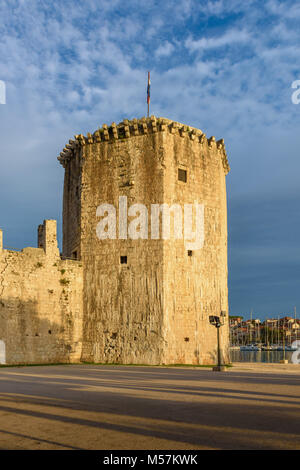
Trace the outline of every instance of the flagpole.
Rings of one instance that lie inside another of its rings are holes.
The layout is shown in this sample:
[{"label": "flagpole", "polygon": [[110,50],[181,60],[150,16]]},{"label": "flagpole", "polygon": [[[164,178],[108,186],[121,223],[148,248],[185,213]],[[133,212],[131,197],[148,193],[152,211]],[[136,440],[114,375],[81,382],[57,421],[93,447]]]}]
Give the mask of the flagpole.
[{"label": "flagpole", "polygon": [[148,78],[147,95],[147,104],[148,108],[147,112],[147,116],[149,119],[150,102],[150,71],[148,71]]}]

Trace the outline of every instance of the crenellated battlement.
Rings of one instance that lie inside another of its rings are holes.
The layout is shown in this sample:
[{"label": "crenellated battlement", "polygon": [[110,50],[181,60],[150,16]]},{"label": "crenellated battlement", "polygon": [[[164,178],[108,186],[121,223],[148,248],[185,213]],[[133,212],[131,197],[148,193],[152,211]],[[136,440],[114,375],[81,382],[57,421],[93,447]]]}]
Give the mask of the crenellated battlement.
[{"label": "crenellated battlement", "polygon": [[214,136],[207,138],[205,134],[199,129],[195,128],[164,118],[158,118],[151,116],[152,117],[131,120],[125,119],[119,124],[113,122],[110,126],[104,124],[92,134],[88,133],[86,137],[83,134],[75,135],[75,140],[70,140],[58,157],[59,161],[65,168],[67,161],[74,157],[76,149],[90,144],[106,142],[114,143],[116,141],[149,134],[153,134],[159,132],[168,132],[174,135],[178,135],[183,138],[187,138],[202,145],[206,145],[211,149],[215,147],[220,153],[225,173],[226,175],[230,170],[224,142],[224,139],[216,140]]}]

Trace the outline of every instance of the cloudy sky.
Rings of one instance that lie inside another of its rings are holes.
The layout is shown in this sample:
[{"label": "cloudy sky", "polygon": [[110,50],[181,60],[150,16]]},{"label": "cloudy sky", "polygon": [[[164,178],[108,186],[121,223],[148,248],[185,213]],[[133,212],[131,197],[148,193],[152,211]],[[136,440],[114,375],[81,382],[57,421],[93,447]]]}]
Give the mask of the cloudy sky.
[{"label": "cloudy sky", "polygon": [[300,313],[300,204],[299,189],[300,167],[300,106],[292,103],[292,83],[300,78],[300,3],[293,0],[210,0],[164,0],[84,0],[0,0],[0,79],[6,83],[6,105],[0,104],[0,225],[4,232],[4,245],[12,247],[36,246],[36,226],[45,218],[57,218],[61,230],[61,211],[63,171],[56,159],[66,142],[77,133],[92,132],[104,123],[118,122],[125,118],[142,117],[146,114],[145,92],[147,71],[151,69],[151,113],[198,127],[208,135],[224,138],[232,171],[227,177],[229,220],[229,277],[230,313],[248,316],[252,308],[255,316],[268,316],[291,312],[296,304]]}]

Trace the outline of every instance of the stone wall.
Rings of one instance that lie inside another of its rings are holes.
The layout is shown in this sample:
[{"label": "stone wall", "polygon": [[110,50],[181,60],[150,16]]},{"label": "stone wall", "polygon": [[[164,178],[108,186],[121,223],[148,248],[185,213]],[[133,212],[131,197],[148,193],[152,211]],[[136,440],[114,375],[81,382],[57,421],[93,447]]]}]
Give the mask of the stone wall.
[{"label": "stone wall", "polygon": [[[194,206],[195,201],[203,205],[204,215],[204,240],[202,249],[188,249],[189,245],[181,240],[169,240],[164,243],[164,299],[165,336],[168,345],[166,363],[186,363],[205,364],[214,363],[216,359],[216,328],[209,323],[209,315],[219,315],[221,310],[228,312],[227,271],[227,250],[226,193],[225,174],[220,152],[215,141],[200,143],[196,140],[176,134],[164,133],[165,161],[164,202],[171,206],[175,204],[190,204]],[[220,329],[223,360],[228,362],[228,314],[226,324]],[[186,170],[186,182],[178,180],[178,169]],[[193,231],[197,230],[194,222]]]},{"label": "stone wall", "polygon": [[[78,136],[65,147],[58,160],[65,166],[66,181],[80,181],[80,200],[74,201],[74,187],[65,185],[64,200],[64,221],[73,224],[70,214],[80,214],[76,229],[71,232],[77,234],[76,242],[64,231],[66,255],[70,255],[70,246],[78,246],[84,271],[83,282],[83,306],[84,310],[82,359],[88,361],[156,364],[169,363],[214,363],[216,359],[216,329],[209,324],[209,315],[218,315],[222,309],[228,313],[227,273],[227,248],[226,189],[225,176],[229,170],[223,139],[217,142],[214,137],[208,139],[201,131],[164,119],[152,117],[148,119],[124,121],[118,125],[104,126],[92,135]],[[96,235],[96,228],[100,218],[95,215],[99,204],[108,203],[118,208],[119,196],[127,196],[128,207],[135,203],[144,204],[150,210],[151,204],[192,204],[196,201],[205,207],[205,236],[204,247],[189,256],[183,240],[152,240],[149,229],[148,240],[114,239],[99,240]],[[221,330],[222,351],[224,360],[228,360],[228,321]],[[178,168],[187,172],[187,182],[178,181]],[[120,256],[127,256],[127,264],[121,264]]]},{"label": "stone wall", "polygon": [[[46,221],[38,229],[38,248],[25,248],[20,252],[3,249],[2,240],[2,234],[0,230],[0,323],[1,361],[9,364],[28,363],[78,362],[81,356],[82,342],[82,265],[79,261],[64,260],[60,258],[56,237],[56,221]],[[3,343],[5,347],[5,361],[3,353]]]},{"label": "stone wall", "polygon": [[[216,361],[217,329],[209,323],[209,315],[219,315],[221,310],[227,312],[225,324],[221,329],[221,341],[223,360],[228,361],[227,229],[226,178],[229,168],[223,140],[207,139],[202,131],[168,120],[152,116],[147,119],[124,121],[118,125],[104,126],[93,134],[75,136],[66,146],[59,158],[65,169],[63,212],[63,252],[61,257],[57,246],[56,221],[48,220],[38,227],[38,248],[25,248],[20,252],[3,249],[2,234],[0,230],[0,361],[14,364],[23,363],[75,362],[84,361],[147,364],[210,364]],[[161,225],[163,220],[160,215],[160,234],[154,240],[151,231],[151,205],[178,205],[184,218],[184,204],[196,205],[200,204],[204,211],[204,242],[201,248],[192,250],[184,239],[174,239],[174,229],[170,238],[163,236]],[[120,206],[125,202],[126,211],[135,204],[144,204],[148,215],[148,227],[143,238],[132,239],[128,233],[128,226],[138,217],[139,212],[128,214],[126,231],[119,218]],[[96,230],[102,218],[96,211],[101,204],[109,204],[116,209],[116,239],[99,239]]]},{"label": "stone wall", "polygon": [[80,259],[81,213],[81,160],[81,150],[78,148],[74,156],[66,168],[64,180],[64,193],[68,197],[64,197],[63,204],[63,255],[67,258]]}]

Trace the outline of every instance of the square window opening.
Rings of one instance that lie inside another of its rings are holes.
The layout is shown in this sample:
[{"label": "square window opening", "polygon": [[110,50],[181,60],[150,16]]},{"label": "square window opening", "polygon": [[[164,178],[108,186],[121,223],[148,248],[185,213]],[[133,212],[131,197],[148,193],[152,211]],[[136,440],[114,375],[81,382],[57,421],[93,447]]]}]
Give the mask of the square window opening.
[{"label": "square window opening", "polygon": [[187,171],[183,169],[180,169],[179,167],[178,172],[178,180],[186,183],[187,181]]}]

